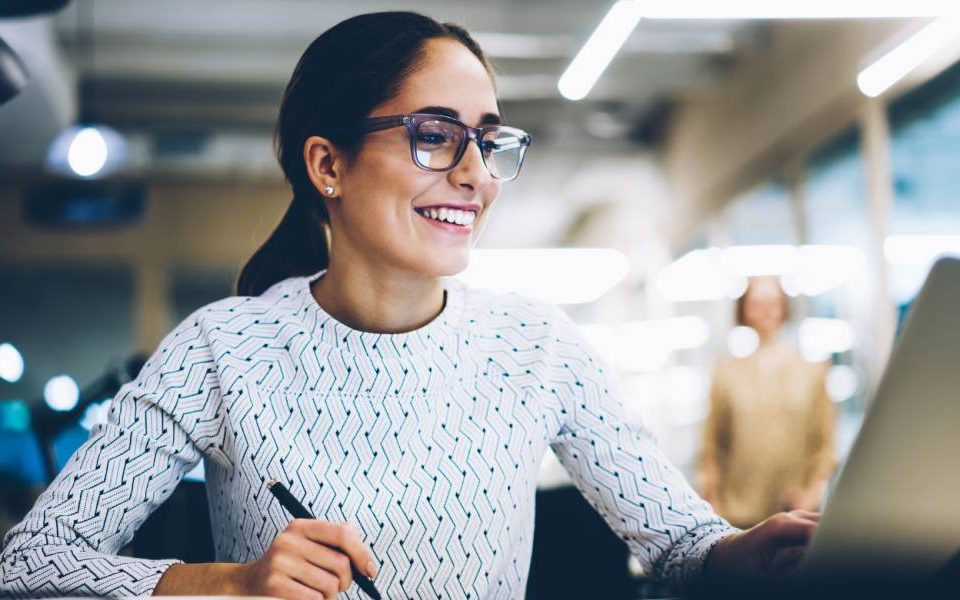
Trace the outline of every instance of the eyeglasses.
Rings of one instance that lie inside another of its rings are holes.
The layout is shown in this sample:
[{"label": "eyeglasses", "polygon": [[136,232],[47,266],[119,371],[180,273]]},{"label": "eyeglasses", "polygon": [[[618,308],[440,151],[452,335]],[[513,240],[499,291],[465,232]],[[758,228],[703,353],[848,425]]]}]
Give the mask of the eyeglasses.
[{"label": "eyeglasses", "polygon": [[414,163],[420,168],[429,171],[449,171],[458,164],[471,140],[477,143],[484,163],[493,178],[503,181],[510,181],[518,175],[527,149],[532,141],[532,136],[525,131],[512,127],[496,125],[473,128],[456,119],[443,115],[416,113],[412,114],[367,118],[360,127],[361,132],[371,133],[405,125],[409,134],[411,155]]}]

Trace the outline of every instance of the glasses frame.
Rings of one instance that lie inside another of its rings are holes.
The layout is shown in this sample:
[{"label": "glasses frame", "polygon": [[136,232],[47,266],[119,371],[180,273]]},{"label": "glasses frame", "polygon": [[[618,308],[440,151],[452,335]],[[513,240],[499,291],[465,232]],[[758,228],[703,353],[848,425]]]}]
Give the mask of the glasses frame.
[{"label": "glasses frame", "polygon": [[[416,166],[424,170],[434,172],[445,172],[454,169],[460,162],[470,141],[474,141],[478,146],[484,164],[491,176],[499,181],[511,181],[518,176],[522,166],[526,151],[532,143],[532,135],[520,129],[503,125],[492,125],[475,128],[467,125],[457,119],[444,115],[425,113],[405,114],[366,118],[358,129],[366,134],[402,126],[407,128],[412,161]],[[450,166],[442,169],[432,168],[422,164],[417,157],[416,136],[418,127],[425,121],[441,121],[457,125],[466,131]],[[489,166],[483,145],[483,136],[492,131],[505,131],[515,135],[520,139],[521,148],[515,173],[509,178],[498,177]]]}]

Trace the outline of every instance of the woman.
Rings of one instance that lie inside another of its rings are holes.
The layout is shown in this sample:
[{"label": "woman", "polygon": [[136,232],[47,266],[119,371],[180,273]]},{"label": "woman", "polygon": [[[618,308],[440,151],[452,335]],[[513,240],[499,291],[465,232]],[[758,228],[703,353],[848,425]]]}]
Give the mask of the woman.
[{"label": "woman", "polygon": [[705,427],[701,472],[702,494],[722,516],[739,527],[749,527],[782,510],[818,510],[820,501],[835,466],[833,438],[833,404],[827,396],[825,382],[826,364],[807,362],[780,334],[788,315],[788,299],[775,278],[754,278],[737,303],[737,323],[755,329],[759,337],[759,346],[751,356],[724,359],[716,366],[711,389],[711,410]]},{"label": "woman", "polygon": [[[700,578],[709,552],[709,573],[721,576],[766,576],[795,560],[814,527],[816,514],[781,515],[753,531],[739,533],[714,514],[663,457],[646,433],[624,425],[604,371],[562,312],[515,296],[493,296],[442,278],[462,270],[503,181],[515,176],[530,138],[522,131],[501,127],[492,69],[466,30],[409,12],[366,14],[340,23],[316,39],[302,57],[287,88],[278,123],[279,159],[295,198],[277,229],[241,272],[239,295],[199,309],[164,340],[137,379],[117,393],[106,425],[95,429],[25,520],[8,535],[3,557],[3,586],[6,593],[189,594],[255,594],[294,598],[363,597],[351,584],[350,561],[388,597],[522,597],[529,563],[537,468],[548,447],[555,449],[581,489],[652,573],[680,583]],[[174,560],[142,560],[112,555],[200,458],[204,460],[218,563],[186,565]],[[291,521],[264,486],[270,478],[282,479],[319,519]]]}]

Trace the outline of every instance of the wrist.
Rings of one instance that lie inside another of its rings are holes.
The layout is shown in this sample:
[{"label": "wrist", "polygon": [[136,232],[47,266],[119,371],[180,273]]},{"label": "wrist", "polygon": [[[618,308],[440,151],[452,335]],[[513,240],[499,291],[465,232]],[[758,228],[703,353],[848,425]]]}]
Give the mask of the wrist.
[{"label": "wrist", "polygon": [[222,563],[221,579],[222,583],[221,588],[224,595],[238,596],[250,594],[250,588],[248,584],[246,575],[247,571],[245,563]]},{"label": "wrist", "polygon": [[170,566],[161,577],[153,591],[153,596],[176,595],[248,595],[245,574],[244,565],[235,563],[216,563],[190,564],[178,563]]},{"label": "wrist", "polygon": [[729,546],[739,534],[733,533],[722,538],[711,548],[704,563],[704,570],[703,568],[704,579],[708,581],[724,581],[730,579],[731,573],[726,558],[729,551]]}]

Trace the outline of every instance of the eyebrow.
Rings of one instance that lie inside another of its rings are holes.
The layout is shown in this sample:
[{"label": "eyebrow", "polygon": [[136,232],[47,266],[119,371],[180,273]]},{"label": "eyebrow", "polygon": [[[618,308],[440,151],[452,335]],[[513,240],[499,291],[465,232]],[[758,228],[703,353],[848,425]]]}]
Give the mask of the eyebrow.
[{"label": "eyebrow", "polygon": [[[456,119],[460,119],[460,113],[452,108],[439,106],[427,106],[414,111],[415,113],[436,114],[446,116]],[[502,119],[498,114],[492,113],[485,113],[480,120],[480,125],[498,125],[502,124]]]}]

